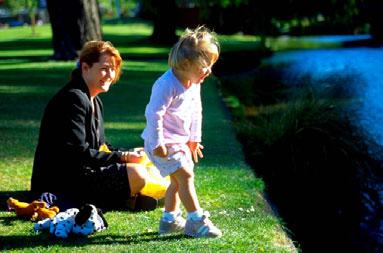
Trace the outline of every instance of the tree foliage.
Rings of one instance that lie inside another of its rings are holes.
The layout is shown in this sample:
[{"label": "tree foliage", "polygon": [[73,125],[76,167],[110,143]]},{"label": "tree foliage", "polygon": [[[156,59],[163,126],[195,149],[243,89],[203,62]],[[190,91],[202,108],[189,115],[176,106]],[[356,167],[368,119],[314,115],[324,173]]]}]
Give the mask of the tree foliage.
[{"label": "tree foliage", "polygon": [[33,36],[35,34],[36,18],[37,9],[38,5],[38,0],[8,0],[6,1],[5,2],[5,6],[9,8],[12,12],[15,16],[16,15],[24,10],[26,10],[30,19],[31,27]]},{"label": "tree foliage", "polygon": [[289,0],[285,1],[273,0],[256,0],[252,1],[248,0],[193,0],[185,2],[192,2],[200,9],[201,21],[215,27],[217,31],[225,33],[242,32],[254,34],[277,34],[281,32],[291,31],[297,33],[318,33],[320,32],[327,33],[332,31],[339,32],[343,31],[349,33],[363,22],[360,9],[364,5],[375,0]]},{"label": "tree foliage", "polygon": [[[217,32],[223,34],[230,34],[240,32],[247,34],[270,35],[291,34],[295,35],[316,34],[342,34],[365,33],[370,32],[375,38],[383,37],[383,1],[375,0],[290,0],[283,1],[275,0],[167,0],[163,1],[155,0],[141,0],[146,17],[154,21],[154,26],[157,27],[162,22],[161,26],[168,27],[170,31],[159,33],[155,36],[174,37],[175,26],[183,25],[182,19],[191,18],[185,15],[181,16],[182,11],[194,9],[199,13],[193,22],[186,22],[186,24],[205,24]],[[161,30],[155,28],[156,32]]]}]

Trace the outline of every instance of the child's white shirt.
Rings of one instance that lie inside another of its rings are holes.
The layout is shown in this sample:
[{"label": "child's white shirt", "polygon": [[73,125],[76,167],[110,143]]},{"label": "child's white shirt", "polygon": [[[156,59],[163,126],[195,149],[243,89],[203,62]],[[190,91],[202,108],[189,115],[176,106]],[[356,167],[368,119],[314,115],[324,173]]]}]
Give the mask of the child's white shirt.
[{"label": "child's white shirt", "polygon": [[153,86],[149,103],[146,107],[145,114],[147,124],[141,136],[145,141],[148,150],[153,150],[160,145],[183,143],[187,143],[188,141],[201,142],[202,114],[202,106],[200,92],[200,84],[192,84],[189,88],[185,88],[182,84],[176,77],[171,68],[160,77],[156,81]]}]

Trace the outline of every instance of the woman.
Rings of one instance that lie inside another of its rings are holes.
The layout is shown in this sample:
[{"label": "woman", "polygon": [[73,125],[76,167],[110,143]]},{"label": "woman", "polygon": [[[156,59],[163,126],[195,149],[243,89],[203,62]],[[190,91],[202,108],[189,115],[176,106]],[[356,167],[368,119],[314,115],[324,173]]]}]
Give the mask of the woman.
[{"label": "woman", "polygon": [[122,60],[118,51],[110,42],[98,41],[92,41],[85,44],[80,55],[78,67],[72,73],[71,80],[50,100],[45,110],[41,124],[38,143],[35,154],[31,184],[32,193],[38,195],[49,191],[49,196],[57,197],[58,203],[66,207],[74,206],[89,202],[105,207],[124,203],[140,191],[145,184],[145,170],[135,163],[140,157],[140,151],[128,152],[121,152],[108,146],[111,152],[100,151],[100,147],[105,143],[103,120],[103,106],[98,94],[108,91],[111,85],[118,81],[121,71]]}]

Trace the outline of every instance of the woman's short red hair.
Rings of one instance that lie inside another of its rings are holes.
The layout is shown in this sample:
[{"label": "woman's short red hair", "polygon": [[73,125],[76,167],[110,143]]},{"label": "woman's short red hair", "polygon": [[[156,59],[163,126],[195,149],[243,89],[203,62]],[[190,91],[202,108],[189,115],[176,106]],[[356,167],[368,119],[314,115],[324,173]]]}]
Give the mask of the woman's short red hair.
[{"label": "woman's short red hair", "polygon": [[122,61],[122,59],[118,50],[113,46],[111,42],[107,41],[90,41],[86,43],[81,51],[79,59],[81,67],[83,62],[87,64],[91,67],[94,63],[98,62],[102,54],[108,54],[110,55],[114,58],[115,62],[115,66],[116,76],[112,83],[114,83],[118,81],[121,75]]}]

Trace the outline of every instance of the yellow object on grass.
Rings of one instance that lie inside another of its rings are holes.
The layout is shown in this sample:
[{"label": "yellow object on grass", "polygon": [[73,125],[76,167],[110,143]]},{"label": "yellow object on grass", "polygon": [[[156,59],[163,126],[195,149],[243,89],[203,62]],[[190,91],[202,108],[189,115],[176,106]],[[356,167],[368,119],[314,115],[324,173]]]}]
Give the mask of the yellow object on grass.
[{"label": "yellow object on grass", "polygon": [[161,199],[165,197],[165,194],[168,187],[170,183],[170,178],[169,176],[165,177],[162,177],[159,171],[152,163],[149,159],[145,153],[140,163],[140,164],[144,165],[144,167],[147,171],[147,173],[148,177],[147,177],[145,186],[141,189],[140,194],[152,197],[156,199]]},{"label": "yellow object on grass", "polygon": [[106,144],[105,143],[103,144],[99,147],[99,151],[103,151],[107,153],[111,153],[111,152]]},{"label": "yellow object on grass", "polygon": [[141,189],[140,194],[152,197],[156,199],[161,199],[165,197],[165,194],[168,187],[170,183],[170,178],[169,176],[165,177],[165,178],[161,176],[158,169],[153,165],[149,166],[144,166],[147,171],[148,177],[145,185],[143,189]]},{"label": "yellow object on grass", "polygon": [[[165,194],[168,187],[170,183],[170,178],[169,176],[165,177],[165,178],[161,176],[159,171],[152,163],[144,152],[145,151],[140,151],[144,153],[142,158],[139,163],[143,165],[147,172],[148,177],[147,177],[145,186],[141,189],[140,194],[147,196],[152,197],[156,199],[161,199],[165,197]],[[102,144],[99,149],[99,151],[103,151],[109,153],[111,152],[106,144]],[[133,149],[133,150],[140,149],[142,148],[135,148],[137,149]]]},{"label": "yellow object on grass", "polygon": [[44,219],[49,218],[53,218],[59,211],[59,207],[55,206],[49,208],[47,207],[47,203],[43,201],[36,200],[30,203],[20,201],[11,197],[7,200],[8,209],[10,210],[14,210],[17,216],[25,218],[29,218],[33,221],[43,220]]}]

